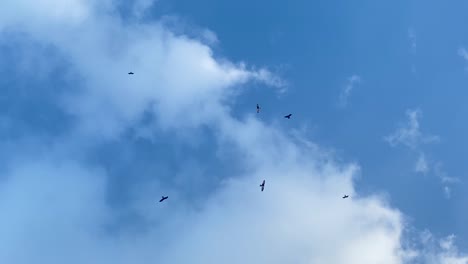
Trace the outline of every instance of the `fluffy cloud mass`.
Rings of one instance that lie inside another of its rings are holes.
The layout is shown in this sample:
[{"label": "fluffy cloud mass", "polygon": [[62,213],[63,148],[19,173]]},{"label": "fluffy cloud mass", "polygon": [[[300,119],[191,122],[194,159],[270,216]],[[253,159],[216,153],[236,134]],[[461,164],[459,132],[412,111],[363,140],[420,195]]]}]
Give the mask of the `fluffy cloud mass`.
[{"label": "fluffy cloud mass", "polygon": [[[249,82],[259,82],[282,89],[283,81],[265,69],[251,67],[216,57],[208,45],[182,35],[176,35],[159,23],[126,21],[118,15],[117,2],[77,0],[36,2],[24,0],[6,2],[0,11],[0,25],[3,46],[15,46],[15,63],[8,67],[18,75],[9,85],[19,85],[7,90],[16,98],[2,117],[1,135],[6,136],[1,149],[0,184],[0,263],[35,263],[201,263],[304,263],[397,264],[433,256],[434,263],[468,263],[450,244],[444,251],[411,249],[406,246],[404,234],[406,226],[403,215],[379,196],[360,197],[354,190],[354,177],[360,170],[356,164],[337,164],[331,155],[299,135],[293,137],[275,126],[267,124],[249,115],[241,119],[233,117],[230,101],[235,100]],[[24,91],[20,81],[31,78],[25,97],[41,101],[38,112],[50,110],[44,119],[39,119],[32,110],[25,117],[13,109],[19,102],[22,109],[34,106],[29,100],[21,101]],[[199,155],[177,150],[180,145],[191,144],[192,152],[203,144],[205,138],[215,155]],[[211,172],[200,156],[208,156],[209,167],[228,159],[226,168]],[[133,8],[140,14],[151,4],[146,1],[138,1]],[[201,178],[209,178],[213,187],[200,193],[193,189],[207,185]],[[155,203],[162,193],[171,198],[162,204]],[[260,192],[257,185],[266,178],[266,192]],[[6,133],[26,127],[30,133]],[[155,174],[150,177],[137,176],[150,170]],[[145,143],[135,151],[131,146],[141,141]],[[341,199],[342,194],[350,194],[350,200]],[[14,114],[23,117],[23,122],[17,122]],[[53,117],[59,120],[44,128]],[[193,164],[186,171],[177,167]],[[127,170],[136,174],[120,175]],[[154,152],[165,145],[164,152]],[[184,191],[193,191],[189,198]],[[160,160],[175,164],[171,167]]]}]

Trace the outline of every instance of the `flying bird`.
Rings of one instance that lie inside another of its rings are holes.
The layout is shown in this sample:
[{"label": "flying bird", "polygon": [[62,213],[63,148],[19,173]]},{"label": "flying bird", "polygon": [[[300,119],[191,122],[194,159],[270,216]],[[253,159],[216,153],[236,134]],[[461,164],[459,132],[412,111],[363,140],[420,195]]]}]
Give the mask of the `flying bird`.
[{"label": "flying bird", "polygon": [[348,195],[345,195],[341,198],[345,199],[349,197]]},{"label": "flying bird", "polygon": [[168,199],[168,196],[162,196],[162,197],[159,202],[163,202],[164,200]]},{"label": "flying bird", "polygon": [[289,119],[290,119],[292,114],[290,114],[285,116],[283,117]]},{"label": "flying bird", "polygon": [[265,181],[264,179],[261,185],[260,185],[262,193],[264,190],[265,185]]},{"label": "flying bird", "polygon": [[130,75],[131,75],[135,74],[132,72],[127,73]]},{"label": "flying bird", "polygon": [[257,104],[256,109],[257,109],[257,113],[261,112],[260,111],[260,107],[259,104]]}]

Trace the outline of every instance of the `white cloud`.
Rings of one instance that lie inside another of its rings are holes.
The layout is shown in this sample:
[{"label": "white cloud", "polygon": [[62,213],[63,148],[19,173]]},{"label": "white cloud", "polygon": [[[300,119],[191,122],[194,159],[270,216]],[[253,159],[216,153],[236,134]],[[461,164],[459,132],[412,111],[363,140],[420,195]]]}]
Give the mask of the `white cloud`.
[{"label": "white cloud", "polygon": [[[52,27],[39,25],[22,27],[37,41],[55,46],[70,60],[83,82],[83,86],[77,93],[68,95],[61,104],[80,119],[79,131],[106,136],[115,136],[127,126],[135,122],[142,113],[150,108],[154,108],[159,125],[167,128],[175,126],[190,127],[205,124],[221,117],[224,110],[222,100],[235,91],[227,88],[236,86],[251,80],[256,80],[279,87],[283,85],[281,80],[265,69],[251,70],[243,63],[235,64],[225,60],[215,59],[209,46],[183,36],[174,35],[160,24],[132,25],[123,25],[124,22],[107,12],[112,7],[94,10],[94,5],[82,1],[75,3],[89,14],[99,13],[72,25],[55,21],[61,27]],[[51,14],[38,14],[45,17],[54,15],[51,10]],[[126,75],[128,71],[136,72],[133,76]],[[74,12],[72,6],[64,12]],[[60,19],[67,20],[65,15]]]},{"label": "white cloud", "polygon": [[415,171],[421,173],[425,174],[429,172],[429,166],[424,154],[425,153],[421,153],[419,156],[415,166]]},{"label": "white cloud", "polygon": [[[406,111],[407,121],[405,124],[400,124],[399,128],[395,132],[383,138],[393,147],[402,145],[419,154],[415,166],[415,172],[426,174],[433,169],[435,175],[440,179],[443,184],[450,183],[455,183],[459,179],[447,176],[446,172],[442,170],[442,162],[435,162],[432,166],[428,161],[425,153],[421,148],[426,144],[435,143],[440,141],[440,137],[435,135],[427,135],[422,133],[420,129],[420,120],[422,116],[421,110],[417,109],[410,109]],[[450,191],[449,187],[445,186],[444,191],[448,199],[450,196]]]},{"label": "white cloud", "polygon": [[[5,12],[18,12],[20,19],[30,12],[35,12],[32,20],[2,19],[0,29],[15,25],[16,30],[28,33],[36,42],[53,45],[72,65],[71,74],[80,81],[67,83],[70,87],[63,96],[62,108],[76,116],[76,127],[80,133],[74,132],[32,148],[23,149],[17,141],[9,156],[8,167],[0,181],[0,210],[5,217],[0,218],[0,263],[113,263],[117,264],[140,263],[226,263],[301,263],[402,264],[407,253],[403,246],[404,216],[378,195],[361,197],[355,192],[353,179],[359,168],[353,164],[339,164],[314,144],[297,144],[281,131],[250,116],[243,120],[234,119],[225,101],[234,99],[238,86],[250,81],[261,81],[271,85],[282,86],[282,81],[264,69],[254,69],[214,57],[210,48],[196,40],[172,33],[160,24],[128,24],[113,16],[111,1],[104,5],[78,0],[63,6],[60,17],[53,9],[27,10],[14,2],[9,2]],[[119,213],[108,204],[106,192],[114,175],[97,164],[89,165],[87,145],[93,144],[92,137],[98,135],[106,139],[123,139],[119,136],[128,128],[135,127],[146,110],[152,112],[157,118],[149,128],[164,129],[172,133],[171,142],[178,142],[181,129],[190,133],[200,127],[209,127],[221,149],[229,149],[240,163],[244,174],[224,179],[221,186],[201,208],[193,208],[182,200],[178,189],[164,189],[171,196],[167,203],[155,205],[154,200],[162,191],[161,181],[157,177],[139,185],[129,206],[142,218],[141,231],[112,233],[108,230]],[[263,178],[267,180],[266,192],[259,192],[258,185]],[[37,6],[37,2],[22,0],[30,7]],[[36,24],[41,18],[53,27]],[[80,7],[82,11],[75,15],[73,7]],[[351,199],[341,199],[342,194],[349,194]],[[133,76],[126,75],[128,71],[136,72]],[[73,23],[64,23],[71,16]],[[352,76],[351,83],[359,80]]]},{"label": "white cloud", "polygon": [[133,13],[137,18],[141,18],[144,14],[155,2],[154,0],[135,0],[133,4]]},{"label": "white cloud", "polygon": [[468,52],[465,48],[461,47],[463,48],[459,48],[458,51],[458,55],[464,59],[464,60],[468,61]]},{"label": "white cloud", "polygon": [[[353,195],[351,178],[355,170],[353,166],[341,169],[330,163],[320,165],[324,168],[319,168],[311,162],[303,163],[294,159],[283,162],[274,161],[267,163],[268,157],[263,157],[265,164],[252,168],[251,176],[231,180],[203,206],[203,211],[194,212],[178,204],[177,194],[170,195],[171,199],[164,207],[154,205],[154,193],[161,193],[161,188],[138,188],[144,198],[138,200],[140,212],[150,222],[163,224],[150,226],[147,232],[140,234],[122,234],[117,238],[105,233],[103,228],[114,216],[104,202],[105,186],[103,171],[86,169],[69,162],[64,162],[55,155],[49,158],[32,161],[21,160],[8,175],[9,180],[2,185],[0,210],[10,217],[0,219],[2,234],[8,234],[0,239],[0,243],[5,250],[0,252],[0,261],[8,263],[136,263],[168,262],[173,263],[218,263],[220,258],[226,263],[283,263],[290,260],[299,263],[319,262],[340,263],[345,260],[349,263],[400,263],[400,242],[403,225],[400,213],[386,206],[384,201],[374,198],[344,200],[337,194],[348,193]],[[267,177],[267,190],[262,193],[257,188],[259,179]],[[259,147],[271,142],[274,136],[253,147]],[[284,152],[287,157],[291,158],[291,154]]]},{"label": "white cloud", "polygon": [[36,4],[29,0],[6,0],[2,2],[2,7],[0,11],[0,30],[6,28],[12,27],[18,29],[23,29],[26,27],[30,29],[38,29],[48,27],[56,27],[60,24],[66,26],[76,25],[84,22],[91,17],[96,9],[95,8],[109,7],[110,1],[102,1],[96,2],[88,0],[65,0],[61,1],[51,0],[43,0]]},{"label": "white cloud", "polygon": [[426,231],[425,236],[421,239],[422,249],[419,253],[419,258],[423,263],[432,264],[468,264],[468,255],[461,253],[455,245],[454,242],[456,237],[453,235],[448,236],[442,239],[438,239],[434,238],[430,232]]},{"label": "white cloud", "polygon": [[439,178],[441,182],[444,186],[443,188],[446,198],[449,199],[451,198],[452,191],[450,186],[448,185],[452,184],[459,183],[460,179],[455,177],[451,177],[447,175],[446,171],[441,167],[443,166],[442,162],[437,162],[434,166],[434,174]]},{"label": "white cloud", "polygon": [[353,76],[349,77],[347,83],[343,88],[340,94],[339,99],[339,106],[342,107],[346,107],[348,104],[348,99],[355,85],[361,81],[361,77],[357,75],[351,75]]},{"label": "white cloud", "polygon": [[[458,50],[458,52],[457,52],[460,57],[464,59],[465,62],[468,61],[468,52],[464,47],[460,47]],[[466,66],[465,69],[468,69]]]},{"label": "white cloud", "polygon": [[442,162],[438,162],[434,165],[434,169],[436,176],[438,176],[440,178],[443,183],[455,183],[461,181],[457,178],[453,177],[449,177],[442,167],[443,167],[443,163]]},{"label": "white cloud", "polygon": [[217,36],[213,31],[206,29],[204,29],[201,34],[203,38],[206,42],[207,44],[212,45],[217,44],[219,41]]},{"label": "white cloud", "polygon": [[448,186],[444,186],[444,192],[446,196],[447,199],[450,199],[451,197],[451,188]]},{"label": "white cloud", "polygon": [[209,46],[215,46],[219,44],[219,39],[215,32],[205,28],[198,27],[189,22],[185,19],[179,16],[171,15],[166,15],[161,17],[162,18],[158,21],[162,24],[170,31],[178,35],[187,35]]},{"label": "white cloud", "polygon": [[406,113],[408,119],[406,123],[401,125],[395,132],[384,138],[392,146],[403,145],[412,149],[417,150],[421,145],[430,143],[439,142],[440,138],[434,135],[425,135],[420,131],[420,127],[419,120],[421,118],[422,114],[421,110],[417,109],[410,109],[406,111]]}]

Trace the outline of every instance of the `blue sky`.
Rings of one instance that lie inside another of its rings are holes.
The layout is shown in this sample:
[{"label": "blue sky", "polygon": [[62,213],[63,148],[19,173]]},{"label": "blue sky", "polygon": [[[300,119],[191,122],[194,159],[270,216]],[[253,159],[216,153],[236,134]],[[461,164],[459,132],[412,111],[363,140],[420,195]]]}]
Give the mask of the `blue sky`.
[{"label": "blue sky", "polygon": [[[7,1],[0,13],[0,209],[5,216],[0,225],[0,262],[11,263],[185,263],[218,263],[220,258],[233,263],[375,263],[468,263],[466,174],[467,126],[468,107],[464,101],[468,79],[468,33],[465,29],[467,3],[460,1],[357,1],[216,1],[148,0],[126,1],[47,0],[40,5],[32,0]],[[258,185],[266,178],[266,192],[259,192]],[[162,194],[170,197],[162,204],[157,203]],[[260,115],[254,112],[257,102],[262,108]],[[291,121],[282,117],[292,112]],[[349,200],[340,199],[347,192]]]},{"label": "blue sky", "polygon": [[[254,90],[237,102],[241,111],[248,111],[255,102],[262,102],[264,119],[272,120],[287,112],[294,112],[296,126],[306,123],[314,128],[308,136],[317,142],[339,150],[342,158],[359,162],[362,168],[362,176],[357,187],[368,193],[377,190],[388,192],[392,203],[413,217],[419,227],[443,233],[459,233],[462,245],[467,246],[466,214],[461,209],[466,202],[464,182],[466,167],[465,157],[467,147],[465,137],[467,128],[462,120],[468,113],[464,98],[467,83],[466,62],[458,55],[458,50],[467,44],[465,2],[455,1],[449,4],[436,1],[391,1],[386,2],[366,1],[293,1],[287,4],[281,1],[238,1],[231,3],[216,1],[195,2],[191,1],[161,1],[153,7],[172,14],[178,14],[186,20],[213,30],[220,40],[217,50],[224,56],[281,69],[282,76],[291,83],[288,92],[279,98]],[[420,127],[423,133],[438,135],[442,139],[438,144],[423,146],[432,165],[440,161],[446,174],[462,181],[454,185],[451,199],[446,199],[436,176],[430,171],[426,177],[413,172],[413,164],[417,158],[405,148],[392,149],[382,138],[395,130],[400,122],[404,122],[406,109],[421,109]],[[359,75],[361,80],[349,93],[349,103],[345,108],[337,107],[340,93],[352,75]]]}]

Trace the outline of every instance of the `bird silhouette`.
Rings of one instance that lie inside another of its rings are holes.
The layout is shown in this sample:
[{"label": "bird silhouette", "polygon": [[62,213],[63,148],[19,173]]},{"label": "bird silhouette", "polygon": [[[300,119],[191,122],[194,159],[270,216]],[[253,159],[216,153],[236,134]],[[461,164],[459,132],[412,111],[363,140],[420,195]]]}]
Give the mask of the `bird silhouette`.
[{"label": "bird silhouette", "polygon": [[261,185],[260,185],[262,193],[264,190],[265,185],[265,181],[264,179]]},{"label": "bird silhouette", "polygon": [[130,75],[131,75],[135,74],[132,72],[127,73]]},{"label": "bird silhouette", "polygon": [[259,104],[257,104],[256,109],[257,109],[257,113],[261,112],[260,111],[260,107]]},{"label": "bird silhouette", "polygon": [[289,119],[290,119],[292,114],[290,114],[285,116],[283,117]]},{"label": "bird silhouette", "polygon": [[159,202],[163,202],[164,200],[168,199],[168,196],[162,196],[162,197]]},{"label": "bird silhouette", "polygon": [[345,199],[349,197],[348,195],[345,195],[341,198]]}]

